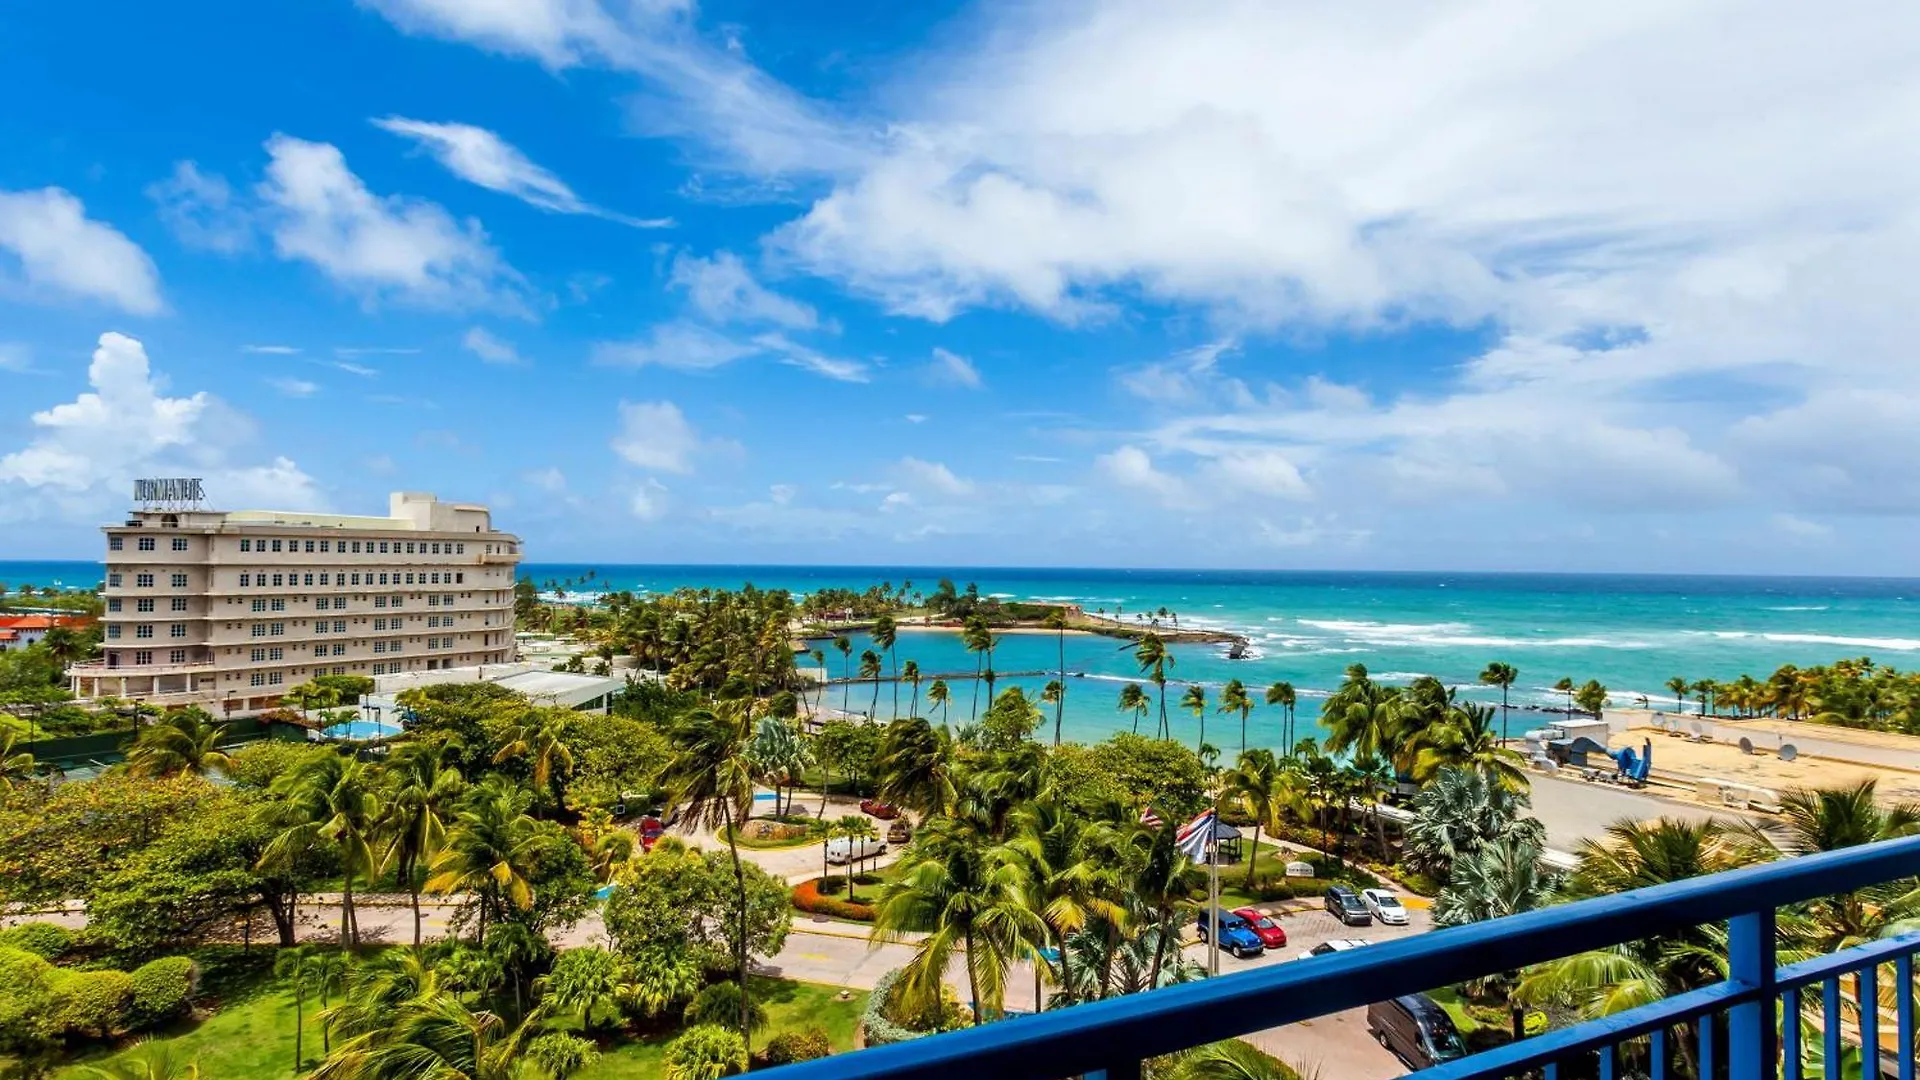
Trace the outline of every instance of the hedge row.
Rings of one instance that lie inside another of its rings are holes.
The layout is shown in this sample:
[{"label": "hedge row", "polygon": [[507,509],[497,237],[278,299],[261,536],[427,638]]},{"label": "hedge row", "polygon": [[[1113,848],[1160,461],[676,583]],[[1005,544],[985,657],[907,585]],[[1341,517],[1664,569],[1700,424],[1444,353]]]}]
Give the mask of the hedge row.
[{"label": "hedge row", "polygon": [[863,922],[872,922],[875,917],[874,908],[869,904],[844,900],[821,894],[821,879],[812,879],[793,888],[792,903],[795,908],[804,912]]},{"label": "hedge row", "polygon": [[911,1030],[895,1023],[886,1016],[886,1009],[896,983],[902,973],[902,969],[893,969],[882,975],[869,995],[862,1017],[861,1024],[865,1046],[871,1047],[903,1042],[923,1037],[926,1033]]},{"label": "hedge row", "polygon": [[0,1029],[47,1038],[107,1039],[153,1027],[186,1012],[195,988],[196,968],[189,958],[173,957],[152,961],[131,973],[114,970],[76,970],[57,967],[38,955],[18,948],[0,948]]}]

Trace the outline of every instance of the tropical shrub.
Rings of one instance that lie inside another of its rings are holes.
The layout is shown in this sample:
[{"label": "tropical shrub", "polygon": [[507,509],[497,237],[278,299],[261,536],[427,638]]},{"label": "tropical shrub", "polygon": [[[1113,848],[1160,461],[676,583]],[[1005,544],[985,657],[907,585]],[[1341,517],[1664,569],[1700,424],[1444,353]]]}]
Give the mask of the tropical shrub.
[{"label": "tropical shrub", "polygon": [[1261,902],[1275,902],[1293,899],[1297,895],[1293,883],[1282,874],[1263,874],[1255,879],[1251,887],[1243,887],[1242,890]]},{"label": "tropical shrub", "polygon": [[104,1038],[128,1029],[132,1000],[132,978],[127,973],[113,970],[61,971],[52,982],[54,1027],[69,1033],[94,1038]]},{"label": "tropical shrub", "polygon": [[792,896],[793,907],[804,912],[863,922],[872,922],[875,917],[874,908],[868,904],[842,900],[821,894],[821,879],[813,879],[793,888]]},{"label": "tropical shrub", "polygon": [[0,949],[18,949],[50,961],[56,959],[71,949],[73,942],[73,934],[65,928],[52,923],[35,921],[24,923],[0,932]]},{"label": "tropical shrub", "polygon": [[775,1066],[813,1060],[829,1056],[832,1051],[829,1037],[822,1028],[816,1026],[795,1032],[787,1032],[774,1036],[768,1043],[760,1056],[766,1065]]},{"label": "tropical shrub", "polygon": [[861,1026],[867,1047],[901,1042],[944,1031],[956,1030],[970,1024],[970,1016],[950,987],[942,986],[939,1002],[916,1007],[902,990],[901,977],[904,969],[895,969],[884,974],[876,983],[863,1012]]},{"label": "tropical shrub", "polygon": [[136,1029],[151,1027],[180,1015],[186,1011],[196,986],[198,968],[190,958],[177,956],[153,960],[130,973],[131,1004],[129,1014],[130,1026]]},{"label": "tropical shrub", "polygon": [[60,971],[40,956],[15,948],[0,948],[0,1054],[32,1052],[40,1048],[39,1044],[59,1034],[52,1024],[52,985]]},{"label": "tropical shrub", "polygon": [[[738,1030],[740,1019],[741,994],[739,984],[732,982],[721,982],[706,987],[697,994],[686,1008],[683,1018],[688,1026],[713,1025]],[[751,1030],[759,1030],[765,1026],[767,1018],[764,1008],[757,1002],[750,1002],[747,1022]]]},{"label": "tropical shrub", "polygon": [[601,1055],[592,1041],[562,1032],[550,1032],[536,1037],[527,1044],[526,1057],[556,1080],[564,1080],[597,1061]]},{"label": "tropical shrub", "polygon": [[745,1042],[739,1033],[716,1025],[702,1024],[688,1029],[668,1045],[665,1052],[663,1073],[666,1080],[714,1080],[744,1072],[749,1063]]}]

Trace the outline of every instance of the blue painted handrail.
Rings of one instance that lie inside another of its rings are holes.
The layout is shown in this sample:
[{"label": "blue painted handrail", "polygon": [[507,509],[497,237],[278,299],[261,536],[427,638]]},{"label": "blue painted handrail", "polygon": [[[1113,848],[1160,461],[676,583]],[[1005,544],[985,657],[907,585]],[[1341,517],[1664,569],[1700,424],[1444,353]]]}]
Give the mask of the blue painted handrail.
[{"label": "blue painted handrail", "polygon": [[[1647,1007],[1665,1006],[1669,1024],[1729,1009],[1731,1076],[1769,1076],[1775,1053],[1774,997],[1779,993],[1773,956],[1775,910],[1784,906],[1920,875],[1920,836],[1806,856],[1383,942],[1361,949],[1057,1010],[773,1070],[784,1080],[1055,1080],[1098,1072],[1113,1080],[1138,1076],[1142,1060],[1229,1038],[1705,923],[1729,922],[1730,981]],[[1562,1052],[1606,1044],[1655,1030],[1658,1013],[1647,1011],[1572,1028],[1553,1034]],[[1497,1076],[1489,1054],[1445,1066],[1444,1076]],[[1502,1048],[1515,1062],[1547,1060],[1519,1048],[1538,1039]]]}]

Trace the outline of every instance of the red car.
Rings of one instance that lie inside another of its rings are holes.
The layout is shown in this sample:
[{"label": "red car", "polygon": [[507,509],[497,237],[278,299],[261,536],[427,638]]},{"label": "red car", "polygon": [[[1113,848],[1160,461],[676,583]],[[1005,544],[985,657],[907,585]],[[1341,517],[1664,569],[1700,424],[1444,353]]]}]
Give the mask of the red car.
[{"label": "red car", "polygon": [[1233,914],[1245,919],[1264,947],[1268,949],[1283,947],[1287,944],[1287,936],[1284,929],[1275,918],[1250,907],[1235,910]]},{"label": "red car", "polygon": [[873,817],[883,820],[891,820],[899,816],[899,810],[890,804],[873,799],[867,799],[860,802],[860,807],[863,812]]}]

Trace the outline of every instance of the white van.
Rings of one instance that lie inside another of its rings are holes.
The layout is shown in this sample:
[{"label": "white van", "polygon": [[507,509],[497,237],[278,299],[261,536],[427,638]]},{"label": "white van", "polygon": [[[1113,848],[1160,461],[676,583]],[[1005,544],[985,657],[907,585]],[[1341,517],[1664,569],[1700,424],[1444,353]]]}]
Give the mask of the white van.
[{"label": "white van", "polygon": [[829,841],[826,846],[826,862],[837,865],[870,858],[887,853],[887,843],[881,838],[862,838],[857,840],[845,837],[839,837]]}]

